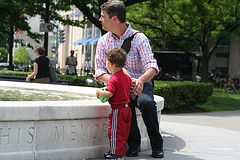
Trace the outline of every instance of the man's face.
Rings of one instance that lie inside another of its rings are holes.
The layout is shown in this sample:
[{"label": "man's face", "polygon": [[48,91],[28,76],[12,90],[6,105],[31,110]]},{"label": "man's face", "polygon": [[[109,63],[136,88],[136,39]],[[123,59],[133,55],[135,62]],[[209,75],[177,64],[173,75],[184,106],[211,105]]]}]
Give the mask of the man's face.
[{"label": "man's face", "polygon": [[109,18],[109,14],[108,16],[107,11],[103,10],[101,12],[101,16],[99,20],[102,24],[102,29],[108,31],[112,30],[111,29],[111,26],[113,21],[113,17],[111,18]]}]

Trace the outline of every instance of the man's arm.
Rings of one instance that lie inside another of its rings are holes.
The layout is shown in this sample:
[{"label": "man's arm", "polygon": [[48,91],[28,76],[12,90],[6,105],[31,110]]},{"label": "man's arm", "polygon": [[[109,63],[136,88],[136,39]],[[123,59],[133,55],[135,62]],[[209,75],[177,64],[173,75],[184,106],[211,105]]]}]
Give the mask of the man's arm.
[{"label": "man's arm", "polygon": [[104,74],[103,74],[97,77],[96,79],[106,84],[108,84],[108,80],[110,79],[111,75],[106,73]]},{"label": "man's arm", "polygon": [[143,75],[138,78],[140,81],[143,81],[143,83],[150,81],[157,73],[156,69],[154,68],[151,68],[147,69],[147,70]]},{"label": "man's arm", "polygon": [[144,83],[150,81],[157,73],[156,69],[154,68],[151,68],[147,69],[145,73],[137,79],[133,81],[133,93],[136,95],[140,95],[143,89]]}]

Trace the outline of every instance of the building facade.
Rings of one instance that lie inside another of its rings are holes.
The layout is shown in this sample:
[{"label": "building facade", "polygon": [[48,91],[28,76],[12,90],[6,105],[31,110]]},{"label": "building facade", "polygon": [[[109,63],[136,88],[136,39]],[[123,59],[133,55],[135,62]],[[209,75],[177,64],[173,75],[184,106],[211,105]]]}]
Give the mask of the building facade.
[{"label": "building facade", "polygon": [[240,36],[236,36],[236,37],[230,40],[231,41],[225,40],[221,41],[218,46],[216,50],[213,54],[210,60],[209,65],[209,71],[210,73],[212,69],[216,69],[216,73],[218,73],[226,75],[226,74],[230,76],[231,77],[238,76],[240,79]]},{"label": "building facade", "polygon": [[[75,52],[74,56],[76,56],[78,63],[77,68],[76,66],[78,75],[86,75],[90,72],[93,72],[95,66],[94,63],[97,42],[101,35],[100,30],[91,23],[87,23],[84,28],[71,26],[67,25],[67,26],[60,25],[60,30],[64,30],[65,36],[65,42],[63,43],[59,43],[59,47],[58,62],[57,66],[60,70],[61,73],[65,73],[66,71],[67,66],[65,64],[66,58],[71,55],[70,54],[70,50],[74,50]],[[73,10],[69,12],[65,12],[61,14],[64,18],[68,19],[77,20],[81,21],[83,18],[83,14],[76,8],[74,9]]]}]

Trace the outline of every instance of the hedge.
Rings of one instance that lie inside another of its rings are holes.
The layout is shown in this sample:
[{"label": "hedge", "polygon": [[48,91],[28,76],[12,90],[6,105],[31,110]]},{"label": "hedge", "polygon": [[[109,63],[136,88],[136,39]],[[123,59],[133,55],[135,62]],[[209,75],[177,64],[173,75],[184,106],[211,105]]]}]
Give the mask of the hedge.
[{"label": "hedge", "polygon": [[[79,76],[73,75],[75,76],[69,75],[64,75],[58,74],[58,79],[64,79],[69,81],[69,85],[80,86],[88,86],[88,83],[87,85],[86,80],[90,77],[84,76]],[[28,72],[14,71],[4,70],[0,70],[0,75],[5,75],[22,76],[26,76],[26,77],[32,73],[33,72]],[[97,87],[102,87],[102,84],[98,82],[96,82],[92,85],[90,86]],[[92,77],[89,79],[93,79]]]},{"label": "hedge", "polygon": [[164,99],[164,106],[165,110],[180,110],[183,108],[190,108],[198,104],[201,104],[207,101],[207,98],[212,95],[214,85],[211,83],[200,82],[184,81],[179,82],[167,81],[154,81],[155,85],[154,90],[154,94],[157,95],[162,96]]},{"label": "hedge", "polygon": [[4,70],[0,70],[0,75],[9,75],[22,76],[26,76],[31,74],[33,72],[28,72],[18,71]]}]

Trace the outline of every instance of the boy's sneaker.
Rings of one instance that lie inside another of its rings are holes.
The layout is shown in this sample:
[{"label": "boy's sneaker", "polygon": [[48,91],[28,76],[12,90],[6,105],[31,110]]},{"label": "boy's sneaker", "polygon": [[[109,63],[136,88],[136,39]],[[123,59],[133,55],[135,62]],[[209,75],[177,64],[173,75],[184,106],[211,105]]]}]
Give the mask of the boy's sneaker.
[{"label": "boy's sneaker", "polygon": [[106,159],[121,160],[125,159],[124,158],[124,156],[116,155],[112,154],[108,154],[105,158]]},{"label": "boy's sneaker", "polygon": [[106,153],[104,153],[104,158],[105,158],[109,155],[113,155],[108,152]]}]

